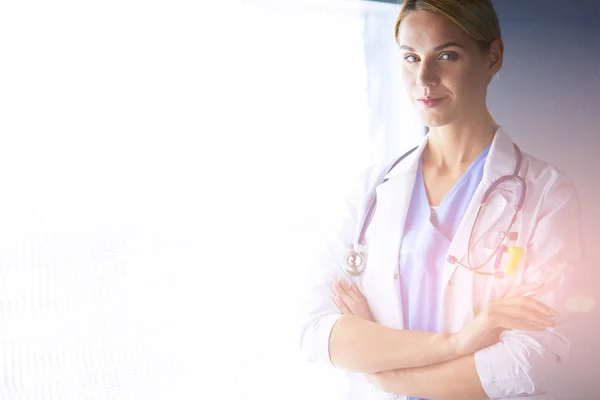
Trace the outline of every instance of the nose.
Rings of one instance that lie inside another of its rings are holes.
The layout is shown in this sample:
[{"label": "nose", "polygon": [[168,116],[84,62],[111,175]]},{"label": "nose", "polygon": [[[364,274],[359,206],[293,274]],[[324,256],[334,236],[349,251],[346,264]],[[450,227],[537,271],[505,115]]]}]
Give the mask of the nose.
[{"label": "nose", "polygon": [[439,76],[436,67],[435,63],[428,62],[422,61],[419,65],[417,73],[417,84],[422,87],[425,88],[429,86],[433,86],[437,84],[439,80]]}]

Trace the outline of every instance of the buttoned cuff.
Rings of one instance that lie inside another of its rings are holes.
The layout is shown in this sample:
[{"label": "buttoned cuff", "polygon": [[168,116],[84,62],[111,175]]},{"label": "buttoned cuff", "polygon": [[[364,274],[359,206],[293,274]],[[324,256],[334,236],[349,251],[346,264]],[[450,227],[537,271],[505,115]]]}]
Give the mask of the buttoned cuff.
[{"label": "buttoned cuff", "polygon": [[333,366],[329,354],[329,339],[333,327],[337,321],[342,316],[339,314],[329,314],[321,317],[316,320],[311,328],[311,331],[306,333],[304,338],[305,342],[303,348],[309,352],[308,359],[313,362]]},{"label": "buttoned cuff", "polygon": [[524,393],[531,393],[533,390],[532,384],[526,373],[521,368],[508,349],[504,342],[500,342],[496,344],[478,351],[474,355],[477,372],[484,390],[490,399],[501,399],[509,397],[515,397]]}]

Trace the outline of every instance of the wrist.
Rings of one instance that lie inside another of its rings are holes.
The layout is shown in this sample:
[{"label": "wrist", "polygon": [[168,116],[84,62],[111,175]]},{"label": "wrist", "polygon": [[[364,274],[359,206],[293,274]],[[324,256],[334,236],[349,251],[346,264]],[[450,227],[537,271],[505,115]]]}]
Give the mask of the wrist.
[{"label": "wrist", "polygon": [[451,334],[446,332],[445,336],[446,344],[446,350],[450,360],[458,358],[462,356],[460,349],[461,348],[460,341],[460,337],[459,333],[455,333]]}]

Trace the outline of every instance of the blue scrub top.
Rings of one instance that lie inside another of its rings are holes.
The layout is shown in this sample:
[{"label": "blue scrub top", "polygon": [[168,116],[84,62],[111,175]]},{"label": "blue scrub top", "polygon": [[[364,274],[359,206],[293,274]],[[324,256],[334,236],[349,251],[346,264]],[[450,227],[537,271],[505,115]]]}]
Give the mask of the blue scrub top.
[{"label": "blue scrub top", "polygon": [[420,161],[406,220],[399,260],[400,289],[405,329],[432,332],[440,332],[441,280],[442,271],[451,242],[474,194],[483,176],[484,165],[490,146],[488,146],[471,164],[435,210],[430,207],[426,193],[422,171],[422,157]]}]

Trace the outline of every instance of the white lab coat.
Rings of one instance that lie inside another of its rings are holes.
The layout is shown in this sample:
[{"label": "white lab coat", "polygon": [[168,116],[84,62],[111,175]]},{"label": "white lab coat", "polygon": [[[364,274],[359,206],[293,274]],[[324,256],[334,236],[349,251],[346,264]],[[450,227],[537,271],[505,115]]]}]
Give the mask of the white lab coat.
[{"label": "white lab coat", "polygon": [[[554,167],[524,153],[520,174],[527,182],[527,193],[523,209],[511,231],[519,233],[516,245],[526,250],[516,273],[502,280],[475,274],[462,267],[446,262],[442,275],[442,305],[440,326],[444,332],[457,332],[467,323],[490,301],[501,297],[516,285],[526,282],[544,281],[546,285],[536,298],[560,311],[564,302],[565,289],[574,264],[579,260],[582,250],[579,221],[580,209],[576,192],[570,180]],[[426,143],[426,137],[420,147],[386,175],[390,179],[376,188],[377,207],[366,234],[367,267],[363,276],[351,279],[365,295],[377,323],[398,329],[403,329],[403,321],[398,271],[398,260],[404,224],[420,157]],[[555,328],[540,332],[507,331],[502,334],[500,342],[475,354],[477,370],[484,388],[490,398],[523,398],[545,400],[554,398],[548,391],[548,380],[557,364],[568,357],[570,344]],[[331,283],[343,275],[339,267],[343,256],[353,243],[357,222],[366,193],[381,179],[386,167],[378,166],[368,169],[357,190],[349,198],[347,215],[335,240],[327,245],[319,262],[310,272],[310,285],[303,306],[301,337],[301,350],[309,361],[330,365],[328,346],[330,331],[340,315],[332,299]],[[512,140],[500,127],[496,133],[484,167],[484,176],[450,246],[449,253],[464,262],[466,258],[467,242],[477,208],[486,189],[499,177],[512,174],[516,160]],[[508,191],[492,197],[483,214],[473,238],[472,253],[479,259],[492,251],[494,236],[506,228],[514,209],[515,200]],[[372,386],[359,374],[347,373],[348,379],[345,390],[347,399],[402,399],[406,397],[386,393]],[[501,268],[506,266],[510,255],[504,254]],[[516,184],[511,182],[508,186],[514,193]],[[492,262],[484,270],[493,269]]]}]

